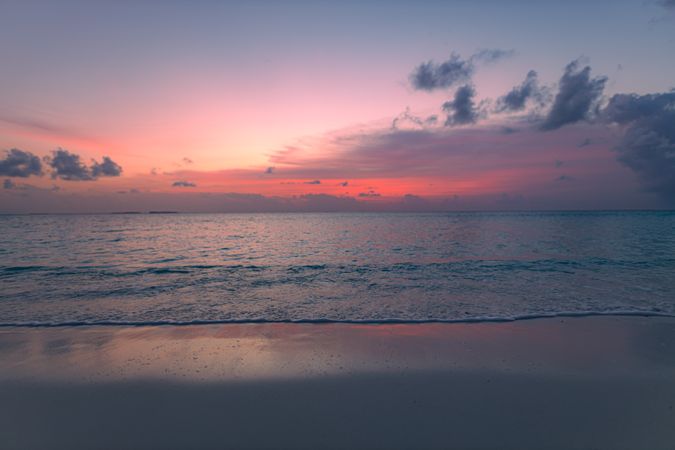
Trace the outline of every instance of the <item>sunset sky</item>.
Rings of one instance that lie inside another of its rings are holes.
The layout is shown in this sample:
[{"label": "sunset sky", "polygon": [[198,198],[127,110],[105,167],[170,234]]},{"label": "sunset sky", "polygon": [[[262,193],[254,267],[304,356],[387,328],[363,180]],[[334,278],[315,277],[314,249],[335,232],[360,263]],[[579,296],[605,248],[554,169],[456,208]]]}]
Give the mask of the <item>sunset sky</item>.
[{"label": "sunset sky", "polygon": [[43,2],[2,0],[0,10],[0,212],[229,211],[388,211],[673,208],[675,201],[675,1],[583,1],[341,1],[121,1]]}]

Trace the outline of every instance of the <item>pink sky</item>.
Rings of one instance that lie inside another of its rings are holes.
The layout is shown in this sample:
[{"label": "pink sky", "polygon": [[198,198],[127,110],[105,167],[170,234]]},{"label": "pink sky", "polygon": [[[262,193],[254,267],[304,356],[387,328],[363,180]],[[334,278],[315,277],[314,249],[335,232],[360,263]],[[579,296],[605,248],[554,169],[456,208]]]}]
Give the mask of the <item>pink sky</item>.
[{"label": "pink sky", "polygon": [[[280,8],[225,5],[190,9],[182,5],[127,7],[66,4],[60,9],[12,6],[0,22],[15,44],[0,44],[0,56],[10,63],[0,84],[0,168],[10,149],[19,149],[43,160],[42,175],[12,176],[10,169],[0,169],[0,212],[77,211],[105,211],[104,197],[114,209],[153,209],[153,199],[176,197],[175,210],[187,207],[182,199],[207,194],[253,194],[289,200],[317,194],[352,199],[375,208],[422,198],[438,208],[505,209],[504,199],[517,199],[524,208],[661,208],[672,204],[666,174],[655,189],[649,182],[659,163],[620,157],[626,132],[638,123],[609,121],[602,113],[616,93],[668,93],[675,66],[656,57],[672,46],[673,31],[661,25],[673,19],[669,10],[621,1],[605,19],[624,31],[614,35],[622,50],[575,35],[551,49],[534,39],[569,29],[555,18],[555,5],[527,10],[533,29],[514,29],[496,21],[499,15],[515,24],[523,18],[518,7],[506,10],[494,4],[490,22],[475,27],[483,9],[464,4],[436,5],[420,12],[403,1],[384,11],[375,4]],[[78,156],[85,169],[107,156],[123,170],[115,176],[63,177],[50,168],[49,158],[57,148]],[[590,74],[577,95],[590,96],[583,112],[554,126],[546,126],[564,99],[566,65],[580,57],[569,83],[587,66]],[[469,69],[455,80],[441,80],[439,85],[416,85],[412,75],[426,63],[439,67],[454,56]],[[531,93],[522,109],[500,110],[505,94],[520,86],[529,70],[537,70],[537,97]],[[464,86],[473,89],[470,120],[452,122],[453,99]],[[561,9],[558,14],[574,16],[581,24],[590,21],[588,12]],[[443,17],[454,26],[443,32]],[[20,23],[35,23],[30,34]],[[336,25],[349,22],[349,34]],[[364,19],[380,17],[377,27]],[[125,23],[125,34],[112,24]],[[650,163],[649,173],[640,168]],[[433,115],[437,121],[422,122]]]}]

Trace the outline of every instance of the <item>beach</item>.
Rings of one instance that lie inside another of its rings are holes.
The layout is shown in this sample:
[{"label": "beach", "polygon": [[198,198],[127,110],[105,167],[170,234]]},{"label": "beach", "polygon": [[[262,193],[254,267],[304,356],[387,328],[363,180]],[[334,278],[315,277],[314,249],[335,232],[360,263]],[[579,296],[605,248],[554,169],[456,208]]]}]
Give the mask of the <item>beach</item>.
[{"label": "beach", "polygon": [[632,317],[613,316],[538,319],[496,323],[330,324],[296,324],[292,323],[156,326],[5,327],[0,329],[0,436],[2,449],[251,448],[354,448],[563,449],[672,449],[675,442],[675,319],[664,317]]}]

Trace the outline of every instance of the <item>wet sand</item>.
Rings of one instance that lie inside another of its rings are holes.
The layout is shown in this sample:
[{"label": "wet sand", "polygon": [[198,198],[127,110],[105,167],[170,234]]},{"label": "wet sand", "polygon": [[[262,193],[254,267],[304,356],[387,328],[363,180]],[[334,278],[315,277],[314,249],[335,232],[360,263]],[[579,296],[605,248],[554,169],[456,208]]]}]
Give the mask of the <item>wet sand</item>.
[{"label": "wet sand", "polygon": [[141,327],[0,328],[0,449],[251,448],[295,448],[618,449],[675,449],[675,319],[655,317],[589,317],[527,320],[507,323],[364,325],[344,324],[251,324]]}]

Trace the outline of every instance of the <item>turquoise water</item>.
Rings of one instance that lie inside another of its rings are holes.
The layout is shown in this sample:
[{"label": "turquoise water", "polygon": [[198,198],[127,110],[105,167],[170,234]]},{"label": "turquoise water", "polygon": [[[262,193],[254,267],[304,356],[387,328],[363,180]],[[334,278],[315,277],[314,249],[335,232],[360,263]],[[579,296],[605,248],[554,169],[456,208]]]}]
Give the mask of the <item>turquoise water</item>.
[{"label": "turquoise water", "polygon": [[63,324],[114,323],[136,324],[247,321],[445,321],[500,320],[553,315],[618,314],[675,315],[675,212],[567,212],[561,213],[335,214],[204,214],[0,216],[0,324],[58,325]]}]

